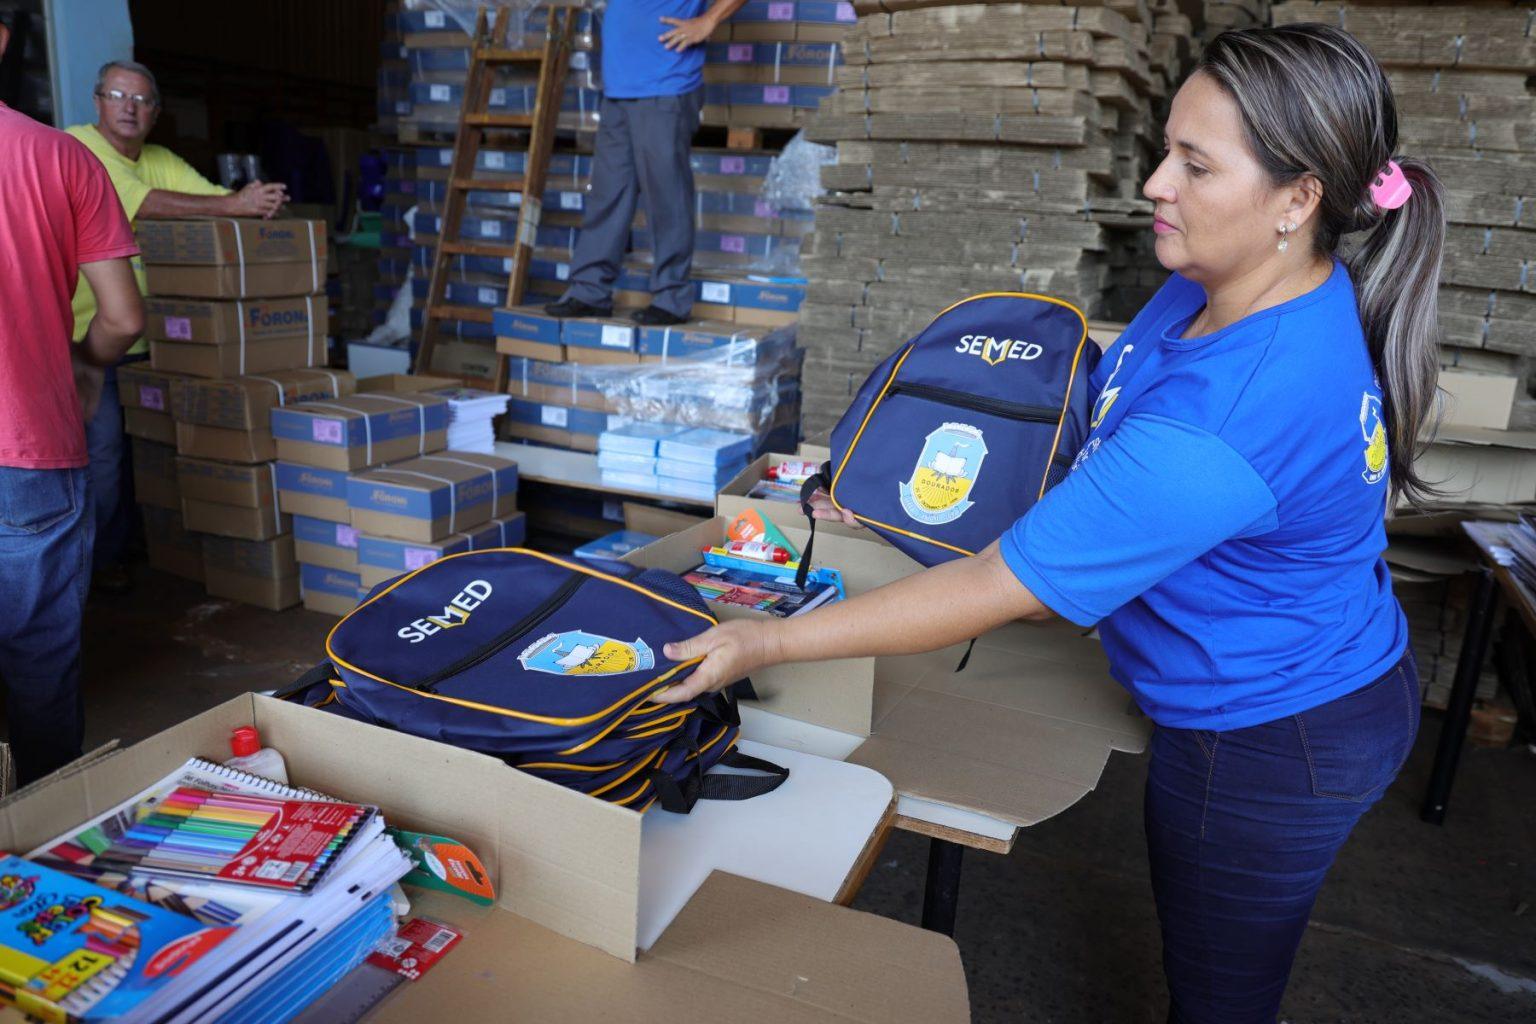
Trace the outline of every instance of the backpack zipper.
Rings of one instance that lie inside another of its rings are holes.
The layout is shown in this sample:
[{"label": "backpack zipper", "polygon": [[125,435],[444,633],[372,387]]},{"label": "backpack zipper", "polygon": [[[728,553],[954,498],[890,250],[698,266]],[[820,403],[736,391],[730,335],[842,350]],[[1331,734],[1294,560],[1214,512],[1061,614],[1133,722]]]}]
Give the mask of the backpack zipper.
[{"label": "backpack zipper", "polygon": [[976,396],[960,391],[927,384],[896,382],[888,392],[888,396],[904,394],[962,408],[969,409],[1012,420],[1053,424],[1059,422],[1062,412],[1058,409],[1018,404],[998,399]]},{"label": "backpack zipper", "polygon": [[565,582],[543,602],[485,646],[449,665],[412,687],[417,690],[428,693],[436,693],[435,686],[446,679],[463,672],[483,662],[512,644],[516,639],[530,632],[573,597],[575,592],[591,577],[578,572]]}]

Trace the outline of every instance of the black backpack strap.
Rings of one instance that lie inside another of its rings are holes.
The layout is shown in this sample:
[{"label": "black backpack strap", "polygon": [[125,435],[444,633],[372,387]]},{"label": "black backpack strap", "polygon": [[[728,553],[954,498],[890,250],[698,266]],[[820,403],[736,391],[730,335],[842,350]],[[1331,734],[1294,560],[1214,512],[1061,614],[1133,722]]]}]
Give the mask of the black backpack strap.
[{"label": "black backpack strap", "polygon": [[811,499],[818,489],[830,486],[831,478],[831,461],[824,463],[818,472],[805,480],[801,485],[800,500],[801,509],[808,521],[809,535],[804,549],[801,553],[795,583],[800,590],[805,589],[812,560],[817,521],[813,514]]},{"label": "black backpack strap", "polygon": [[280,700],[294,700],[302,692],[319,683],[339,678],[331,661],[323,661],[308,670],[284,690],[274,693],[273,698]]},{"label": "black backpack strap", "polygon": [[[681,782],[657,768],[650,771],[649,776],[662,808],[670,812],[687,814],[700,799],[740,801],[768,793],[778,788],[789,776],[789,768],[732,749],[715,764],[760,773],[755,775],[740,775],[732,773],[705,773],[696,740],[689,738],[688,744],[689,753],[693,754],[690,770]],[[722,725],[739,727],[740,719],[736,698],[757,699],[750,679],[743,678],[723,691],[700,698],[698,708],[703,716]]]}]

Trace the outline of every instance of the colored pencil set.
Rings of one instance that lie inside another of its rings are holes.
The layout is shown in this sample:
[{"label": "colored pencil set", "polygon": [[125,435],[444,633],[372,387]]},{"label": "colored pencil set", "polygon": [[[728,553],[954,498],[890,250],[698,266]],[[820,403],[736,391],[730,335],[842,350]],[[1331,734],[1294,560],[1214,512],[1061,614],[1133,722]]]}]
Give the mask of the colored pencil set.
[{"label": "colored pencil set", "polygon": [[50,852],[66,859],[91,858],[93,866],[185,877],[202,877],[308,893],[375,811],[360,804],[261,797],[180,786],[161,797],[145,800],[126,814],[118,815],[76,835],[67,846],[56,847]]}]

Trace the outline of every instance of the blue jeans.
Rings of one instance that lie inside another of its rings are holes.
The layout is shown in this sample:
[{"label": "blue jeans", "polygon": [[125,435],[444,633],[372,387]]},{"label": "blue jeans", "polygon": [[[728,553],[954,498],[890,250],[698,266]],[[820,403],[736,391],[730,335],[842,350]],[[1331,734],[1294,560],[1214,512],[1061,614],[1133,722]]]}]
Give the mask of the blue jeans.
[{"label": "blue jeans", "polygon": [[1405,762],[1419,725],[1419,680],[1410,654],[1387,674],[1358,690],[1309,711],[1261,725],[1224,732],[1158,728],[1154,734],[1145,802],[1145,822],[1154,892],[1162,931],[1164,968],[1171,994],[1170,1022],[1178,1024],[1274,1024],[1293,961],[1316,896],[1337,852],[1360,817],[1377,801]]},{"label": "blue jeans", "polygon": [[20,784],[27,784],[80,756],[83,737],[83,708],[79,693],[81,625],[89,585],[93,529],[87,468],[38,470],[0,467],[0,586],[5,614],[0,620],[0,683],[4,687],[6,716]]},{"label": "blue jeans", "polygon": [[[131,501],[125,500],[125,491],[131,492],[131,468],[117,377],[118,366],[106,368],[99,406],[94,417],[86,423],[86,436],[89,455],[95,533],[93,568],[114,565],[122,561],[132,518]],[[119,365],[142,361],[146,356],[126,356]]]}]

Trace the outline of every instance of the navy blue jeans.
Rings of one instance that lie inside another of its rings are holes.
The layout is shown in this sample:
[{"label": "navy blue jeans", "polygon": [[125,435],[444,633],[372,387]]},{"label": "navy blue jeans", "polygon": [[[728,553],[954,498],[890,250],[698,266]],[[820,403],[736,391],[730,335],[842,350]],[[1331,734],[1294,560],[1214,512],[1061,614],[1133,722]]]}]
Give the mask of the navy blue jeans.
[{"label": "navy blue jeans", "polygon": [[1171,994],[1170,1022],[1188,1024],[1274,1024],[1291,967],[1315,899],[1336,854],[1361,816],[1377,801],[1405,762],[1419,725],[1420,688],[1410,654],[1387,674],[1354,692],[1306,712],[1261,725],[1224,732],[1159,728],[1154,733],[1145,802],[1145,821],[1153,885],[1162,932],[1164,968]]},{"label": "navy blue jeans", "polygon": [[27,784],[80,756],[83,736],[83,711],[79,692],[81,624],[90,578],[94,526],[89,494],[89,471],[85,468],[40,470],[0,467],[0,598],[5,613],[0,619],[0,682],[4,688],[7,723],[20,784]]}]

